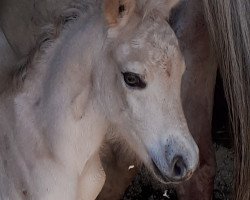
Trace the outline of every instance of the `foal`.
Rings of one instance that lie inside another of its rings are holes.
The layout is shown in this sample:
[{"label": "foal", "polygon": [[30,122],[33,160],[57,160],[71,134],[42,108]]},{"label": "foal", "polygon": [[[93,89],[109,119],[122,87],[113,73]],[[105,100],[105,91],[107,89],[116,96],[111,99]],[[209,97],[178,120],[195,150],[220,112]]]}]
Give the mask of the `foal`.
[{"label": "foal", "polygon": [[0,114],[0,158],[0,193],[2,199],[67,200],[77,199],[88,200],[95,199],[102,188],[105,178],[99,156],[99,150],[106,132],[109,126],[115,127],[139,157],[161,182],[179,182],[190,178],[198,163],[198,149],[189,132],[181,105],[180,92],[181,80],[185,67],[175,35],[165,20],[165,16],[160,12],[158,6],[173,6],[170,0],[163,5],[161,1],[155,6],[148,5],[147,1],[123,0],[105,0],[101,7],[97,7],[95,3],[87,3],[83,6],[86,12],[75,21],[68,24],[58,38],[53,42],[45,41],[40,50],[35,53],[30,64],[20,69],[18,75],[18,88],[12,87],[1,95]]}]

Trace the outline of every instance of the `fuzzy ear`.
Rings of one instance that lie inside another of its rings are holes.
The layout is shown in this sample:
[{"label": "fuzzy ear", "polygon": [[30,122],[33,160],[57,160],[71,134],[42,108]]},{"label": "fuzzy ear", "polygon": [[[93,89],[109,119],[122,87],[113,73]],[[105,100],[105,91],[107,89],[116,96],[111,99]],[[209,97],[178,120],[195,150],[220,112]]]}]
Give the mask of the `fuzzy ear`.
[{"label": "fuzzy ear", "polygon": [[120,29],[126,25],[129,19],[133,13],[135,9],[135,1],[137,0],[104,0],[104,14],[107,24],[109,28],[109,36],[111,37],[115,37],[118,33]]},{"label": "fuzzy ear", "polygon": [[153,10],[157,10],[163,16],[168,20],[170,15],[171,10],[179,3],[182,1],[180,0],[138,0],[137,2],[139,10],[142,10],[142,13],[148,14],[147,13]]}]

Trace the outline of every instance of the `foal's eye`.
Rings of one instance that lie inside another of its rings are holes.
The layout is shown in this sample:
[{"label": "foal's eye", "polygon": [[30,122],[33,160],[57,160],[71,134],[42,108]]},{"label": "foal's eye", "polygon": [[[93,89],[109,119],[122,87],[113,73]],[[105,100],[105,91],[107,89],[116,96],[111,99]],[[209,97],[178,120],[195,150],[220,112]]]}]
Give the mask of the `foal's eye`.
[{"label": "foal's eye", "polygon": [[126,73],[121,73],[123,74],[125,83],[130,87],[134,88],[143,89],[146,87],[146,83],[141,79],[140,75],[130,72],[124,72]]}]

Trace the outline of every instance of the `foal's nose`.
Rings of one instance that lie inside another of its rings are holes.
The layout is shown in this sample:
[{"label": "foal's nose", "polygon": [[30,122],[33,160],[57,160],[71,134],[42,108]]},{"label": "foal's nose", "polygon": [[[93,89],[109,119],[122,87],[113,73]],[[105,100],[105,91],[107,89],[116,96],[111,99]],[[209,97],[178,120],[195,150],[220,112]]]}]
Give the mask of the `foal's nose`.
[{"label": "foal's nose", "polygon": [[191,177],[191,174],[188,169],[187,166],[187,165],[184,160],[182,156],[175,156],[172,161],[172,165],[171,167],[172,171],[172,175],[171,176],[174,182],[175,181],[180,181],[189,177],[190,175]]},{"label": "foal's nose", "polygon": [[166,158],[168,165],[170,181],[177,182],[183,181],[189,179],[195,170],[199,162],[199,151],[197,146],[193,140],[191,140],[185,145],[183,144],[181,145],[175,140],[171,142],[171,145],[167,145],[166,154]]},{"label": "foal's nose", "polygon": [[196,169],[199,163],[199,151],[198,147],[190,135],[190,137],[177,137],[178,135],[174,136],[170,137],[165,142],[160,145],[156,145],[156,147],[151,148],[150,154],[152,161],[152,168],[156,178],[164,183],[172,182],[177,183],[190,179]]}]

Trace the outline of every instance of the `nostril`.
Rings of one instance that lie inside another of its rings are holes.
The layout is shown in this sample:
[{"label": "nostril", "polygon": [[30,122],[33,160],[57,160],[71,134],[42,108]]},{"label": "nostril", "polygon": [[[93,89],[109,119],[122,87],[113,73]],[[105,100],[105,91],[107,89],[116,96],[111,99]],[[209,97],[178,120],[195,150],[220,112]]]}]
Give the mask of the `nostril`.
[{"label": "nostril", "polygon": [[176,162],[174,166],[174,172],[175,176],[182,176],[182,172],[183,174],[182,170],[183,172],[181,164],[178,162]]},{"label": "nostril", "polygon": [[185,177],[187,172],[187,168],[183,158],[181,156],[177,156],[173,159],[173,163],[172,167],[173,165],[172,171],[173,169],[173,177],[176,179],[181,179]]}]

